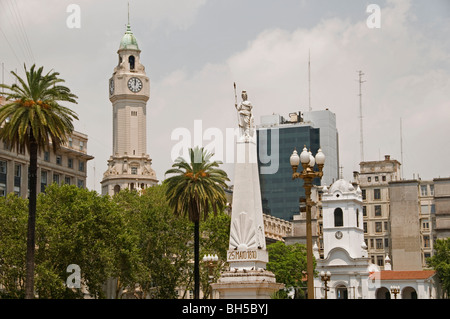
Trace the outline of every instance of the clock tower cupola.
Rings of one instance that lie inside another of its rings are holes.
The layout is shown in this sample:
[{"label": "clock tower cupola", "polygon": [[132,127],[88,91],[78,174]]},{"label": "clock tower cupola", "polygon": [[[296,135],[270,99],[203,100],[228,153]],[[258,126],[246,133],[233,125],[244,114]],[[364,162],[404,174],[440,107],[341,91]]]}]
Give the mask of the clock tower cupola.
[{"label": "clock tower cupola", "polygon": [[108,168],[104,174],[102,182],[102,194],[108,194],[112,195],[124,188],[135,189],[140,189],[155,185],[157,181],[155,172],[151,167],[151,159],[146,150],[147,136],[146,128],[147,102],[150,97],[150,81],[146,74],[144,66],[141,62],[140,57],[141,50],[128,22],[126,31],[121,40],[118,52],[118,62],[109,81],[109,98],[112,104],[113,122],[112,155],[108,161]]}]

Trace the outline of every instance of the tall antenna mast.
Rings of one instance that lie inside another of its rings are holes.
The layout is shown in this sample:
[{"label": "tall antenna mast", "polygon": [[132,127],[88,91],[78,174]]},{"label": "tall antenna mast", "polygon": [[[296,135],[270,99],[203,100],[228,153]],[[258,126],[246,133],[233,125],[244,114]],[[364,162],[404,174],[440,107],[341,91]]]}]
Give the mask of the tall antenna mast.
[{"label": "tall antenna mast", "polygon": [[357,71],[359,75],[359,87],[360,113],[360,146],[361,158],[361,162],[365,161],[364,160],[364,152],[363,133],[363,124],[362,105],[362,93],[361,89],[362,87],[362,83],[366,82],[367,81],[362,81],[362,76],[365,74],[360,70],[358,71]]},{"label": "tall antenna mast", "polygon": [[401,156],[401,178],[402,180],[404,175],[403,172],[404,163],[403,158],[403,149],[402,132],[402,119],[400,116],[400,140]]},{"label": "tall antenna mast", "polygon": [[308,68],[308,75],[309,91],[309,109],[310,113],[312,111],[311,102],[311,85],[310,68],[310,51],[309,49],[309,53]]}]

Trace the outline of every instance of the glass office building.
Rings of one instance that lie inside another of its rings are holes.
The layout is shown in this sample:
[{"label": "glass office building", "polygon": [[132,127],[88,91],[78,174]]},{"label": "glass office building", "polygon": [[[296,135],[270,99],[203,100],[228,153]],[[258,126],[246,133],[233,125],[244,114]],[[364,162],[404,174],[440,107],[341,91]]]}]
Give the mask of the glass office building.
[{"label": "glass office building", "polygon": [[[315,155],[320,147],[327,157],[325,166],[329,165],[328,173],[324,172],[323,181],[335,181],[338,175],[337,134],[335,120],[333,125],[334,114],[327,110],[313,116],[309,115],[317,120],[317,124],[310,121],[304,121],[304,115],[297,113],[291,113],[288,120],[277,114],[261,117],[261,123],[257,129],[259,174],[263,209],[264,213],[286,220],[291,220],[293,215],[299,214],[300,198],[305,198],[302,179],[292,180],[292,170],[289,159],[295,147],[300,155],[304,145]],[[320,179],[316,179],[312,182],[316,185],[321,185]],[[329,116],[331,121],[325,120]],[[328,138],[334,135],[334,139]],[[320,143],[327,141],[324,145]]]}]

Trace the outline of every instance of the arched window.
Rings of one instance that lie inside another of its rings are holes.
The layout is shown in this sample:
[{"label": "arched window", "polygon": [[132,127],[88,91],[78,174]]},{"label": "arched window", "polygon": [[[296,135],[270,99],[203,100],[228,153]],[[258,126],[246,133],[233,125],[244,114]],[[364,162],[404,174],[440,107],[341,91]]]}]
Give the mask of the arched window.
[{"label": "arched window", "polygon": [[120,186],[119,185],[115,185],[114,188],[114,194],[116,194],[120,192]]},{"label": "arched window", "polygon": [[334,211],[334,225],[335,227],[339,227],[343,226],[343,212],[341,208],[336,208]]},{"label": "arched window", "polygon": [[130,55],[129,58],[130,70],[134,70],[135,66],[135,57],[132,55]]}]

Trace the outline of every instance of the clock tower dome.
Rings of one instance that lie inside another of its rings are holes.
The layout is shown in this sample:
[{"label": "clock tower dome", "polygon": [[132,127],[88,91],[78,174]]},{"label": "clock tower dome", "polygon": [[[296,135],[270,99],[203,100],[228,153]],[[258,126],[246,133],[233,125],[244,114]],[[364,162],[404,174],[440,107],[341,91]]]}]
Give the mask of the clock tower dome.
[{"label": "clock tower dome", "polygon": [[113,150],[108,163],[108,167],[101,182],[103,195],[113,195],[124,188],[133,189],[142,189],[157,184],[158,180],[154,171],[151,166],[152,161],[146,150],[146,104],[150,97],[150,81],[140,60],[141,51],[129,23],[120,43],[118,54],[118,63],[109,81],[109,98],[112,104],[113,118]]}]

